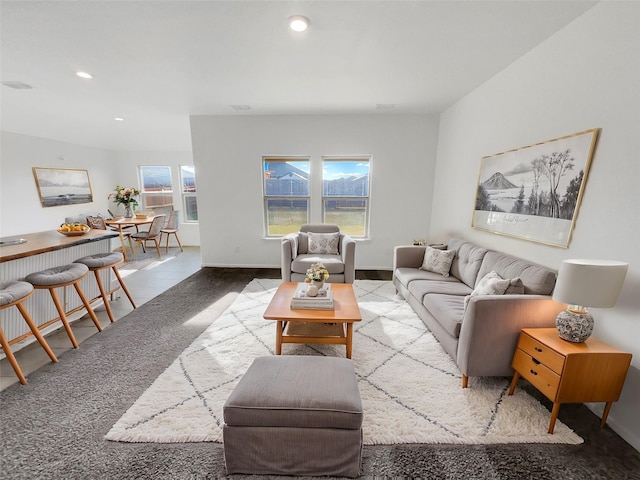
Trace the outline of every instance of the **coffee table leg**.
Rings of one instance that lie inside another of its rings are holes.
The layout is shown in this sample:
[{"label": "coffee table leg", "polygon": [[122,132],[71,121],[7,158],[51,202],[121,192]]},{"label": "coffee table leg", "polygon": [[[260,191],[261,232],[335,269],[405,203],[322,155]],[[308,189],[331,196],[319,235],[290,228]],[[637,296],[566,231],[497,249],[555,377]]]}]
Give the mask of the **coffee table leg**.
[{"label": "coffee table leg", "polygon": [[346,358],[347,358],[351,359],[352,355],[352,347],[353,327],[353,323],[347,323],[346,347]]},{"label": "coffee table leg", "polygon": [[276,324],[276,355],[281,355],[282,346],[283,326],[283,321],[277,321]]}]

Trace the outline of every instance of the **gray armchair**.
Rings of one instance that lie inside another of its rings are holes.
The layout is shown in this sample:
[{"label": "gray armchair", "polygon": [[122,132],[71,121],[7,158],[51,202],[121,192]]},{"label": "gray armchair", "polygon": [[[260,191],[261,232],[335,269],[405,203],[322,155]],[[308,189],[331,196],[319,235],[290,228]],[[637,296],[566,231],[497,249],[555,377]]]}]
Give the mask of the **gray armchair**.
[{"label": "gray armchair", "polygon": [[325,224],[302,225],[299,232],[287,235],[281,240],[282,280],[286,282],[303,282],[306,277],[306,271],[312,264],[320,262],[325,265],[330,275],[328,281],[332,283],[353,283],[355,278],[355,242],[349,235],[342,233],[337,225]]}]

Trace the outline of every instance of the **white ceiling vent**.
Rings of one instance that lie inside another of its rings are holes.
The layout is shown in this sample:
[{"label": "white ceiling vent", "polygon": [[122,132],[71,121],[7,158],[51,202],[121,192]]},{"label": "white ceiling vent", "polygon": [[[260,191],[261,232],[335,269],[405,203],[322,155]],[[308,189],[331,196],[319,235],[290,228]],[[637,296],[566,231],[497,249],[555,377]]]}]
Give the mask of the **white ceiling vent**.
[{"label": "white ceiling vent", "polygon": [[15,89],[33,89],[34,87],[25,83],[17,81],[4,81],[6,82],[2,82],[2,85]]}]

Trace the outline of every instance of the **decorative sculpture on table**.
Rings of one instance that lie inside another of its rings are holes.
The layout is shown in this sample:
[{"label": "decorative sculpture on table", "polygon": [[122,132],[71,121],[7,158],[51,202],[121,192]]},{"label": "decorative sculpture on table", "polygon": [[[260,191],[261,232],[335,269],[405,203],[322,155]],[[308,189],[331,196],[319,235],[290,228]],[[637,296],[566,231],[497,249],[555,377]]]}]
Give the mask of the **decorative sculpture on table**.
[{"label": "decorative sculpture on table", "polygon": [[108,198],[118,205],[123,205],[125,209],[124,218],[134,218],[134,211],[138,204],[136,197],[141,193],[138,189],[131,187],[123,187],[119,185],[108,195]]}]

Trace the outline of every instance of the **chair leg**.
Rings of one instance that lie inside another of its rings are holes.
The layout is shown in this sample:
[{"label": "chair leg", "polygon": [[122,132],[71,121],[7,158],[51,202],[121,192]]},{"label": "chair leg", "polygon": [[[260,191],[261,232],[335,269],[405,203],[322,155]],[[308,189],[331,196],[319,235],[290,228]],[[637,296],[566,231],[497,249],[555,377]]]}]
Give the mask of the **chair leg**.
[{"label": "chair leg", "polygon": [[86,297],[79,284],[79,281],[77,281],[73,284],[76,290],[92,320],[96,327],[97,327],[98,331],[103,331],[99,321]]},{"label": "chair leg", "polygon": [[134,309],[137,308],[133,299],[127,288],[120,275],[118,270],[114,265],[112,268],[116,276],[120,286],[122,288],[129,300]]},{"label": "chair leg", "polygon": [[115,320],[111,308],[109,300],[100,277],[100,270],[96,269],[97,270],[93,270],[99,290],[103,299],[103,302],[109,318],[112,324]]},{"label": "chair leg", "polygon": [[13,354],[1,328],[0,329],[0,344],[4,352],[15,372],[21,384],[26,385],[27,383],[26,379],[14,355]]},{"label": "chair leg", "polygon": [[40,331],[33,321],[29,313],[26,309],[22,303],[18,303],[16,306],[31,330],[33,334],[47,354],[54,363],[59,362],[56,356],[42,335]]},{"label": "chair leg", "polygon": [[54,288],[48,288],[49,291],[60,317],[60,319],[74,348],[79,348],[78,343],[69,324],[65,313],[59,300]]},{"label": "chair leg", "polygon": [[[165,252],[168,253],[169,244],[169,240],[170,234],[166,232],[166,244]],[[162,234],[161,233],[160,241],[162,241],[162,235],[164,235],[165,233],[164,233]]]},{"label": "chair leg", "polygon": [[160,259],[162,259],[161,254],[160,248],[160,244],[157,238],[155,238],[153,239],[158,255]]},{"label": "chair leg", "polygon": [[178,232],[174,232],[175,237],[178,244],[181,252],[183,252],[184,251],[178,236],[177,233]]}]

